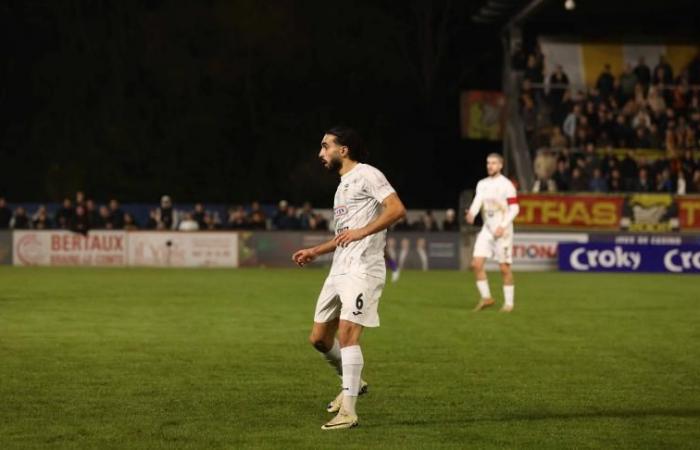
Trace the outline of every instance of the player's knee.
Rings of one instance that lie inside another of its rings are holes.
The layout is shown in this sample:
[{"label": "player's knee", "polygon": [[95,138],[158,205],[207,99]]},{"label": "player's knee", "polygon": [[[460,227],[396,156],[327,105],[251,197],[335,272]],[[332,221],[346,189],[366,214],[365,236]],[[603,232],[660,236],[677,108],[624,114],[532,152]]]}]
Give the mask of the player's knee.
[{"label": "player's knee", "polygon": [[309,341],[314,348],[318,351],[322,353],[326,353],[332,349],[328,345],[324,340],[323,338],[316,336],[312,333],[309,337]]},{"label": "player's knee", "polygon": [[339,343],[341,347],[346,347],[355,345],[359,345],[359,340],[356,336],[349,334],[345,334],[347,335],[339,335]]},{"label": "player's knee", "polygon": [[503,280],[508,284],[512,284],[513,278],[513,274],[511,269],[510,266],[506,266],[508,267],[501,267],[501,272]]},{"label": "player's knee", "polygon": [[359,341],[360,333],[356,327],[351,326],[349,327],[341,327],[339,331],[338,336],[339,343],[341,347],[345,347],[355,345],[359,345]]},{"label": "player's knee", "polygon": [[483,269],[483,264],[481,261],[473,260],[472,259],[471,266],[472,270],[475,272],[481,272]]}]

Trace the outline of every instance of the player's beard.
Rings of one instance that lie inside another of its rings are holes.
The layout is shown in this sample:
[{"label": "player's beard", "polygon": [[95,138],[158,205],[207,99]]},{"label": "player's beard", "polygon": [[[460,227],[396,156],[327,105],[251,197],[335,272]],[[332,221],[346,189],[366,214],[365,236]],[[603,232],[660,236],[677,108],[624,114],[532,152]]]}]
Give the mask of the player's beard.
[{"label": "player's beard", "polygon": [[336,158],[332,157],[328,162],[327,165],[327,169],[332,172],[339,172],[342,167],[342,161],[340,158]]}]

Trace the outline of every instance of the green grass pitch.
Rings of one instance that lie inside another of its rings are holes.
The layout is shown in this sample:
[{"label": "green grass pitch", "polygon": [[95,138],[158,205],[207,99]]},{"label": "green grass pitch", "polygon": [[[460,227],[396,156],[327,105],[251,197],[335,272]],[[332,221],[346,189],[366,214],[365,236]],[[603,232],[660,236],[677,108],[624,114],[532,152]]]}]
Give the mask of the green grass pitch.
[{"label": "green grass pitch", "polygon": [[[625,448],[688,449],[700,446],[700,276],[533,273],[516,274],[516,311],[508,316],[494,310],[472,313],[477,294],[470,274],[457,272],[405,272],[398,284],[386,286],[380,308],[382,327],[366,331],[362,342],[370,394],[359,399],[360,427],[347,431],[323,432],[319,427],[331,417],[323,408],[339,391],[339,381],[307,341],[315,302],[326,272],[312,269],[264,270],[49,269],[1,267],[0,272],[0,448],[199,449],[232,448],[402,448],[533,448]],[[491,287],[501,301],[500,278],[492,273]]]}]

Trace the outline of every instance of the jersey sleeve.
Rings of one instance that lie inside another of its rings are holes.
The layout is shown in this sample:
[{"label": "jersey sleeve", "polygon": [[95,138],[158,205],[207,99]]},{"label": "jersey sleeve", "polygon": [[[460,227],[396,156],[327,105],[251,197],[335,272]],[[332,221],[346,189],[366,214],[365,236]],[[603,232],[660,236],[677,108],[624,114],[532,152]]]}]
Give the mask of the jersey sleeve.
[{"label": "jersey sleeve", "polygon": [[503,221],[501,224],[502,227],[507,227],[512,223],[519,212],[519,208],[517,196],[517,192],[513,184],[508,180],[508,185],[506,189],[506,200],[508,208]]},{"label": "jersey sleeve", "polygon": [[480,212],[483,201],[482,186],[482,182],[477,183],[475,195],[471,204],[468,210],[468,212],[472,214],[472,216],[476,216]]},{"label": "jersey sleeve", "polygon": [[512,182],[508,181],[507,183],[506,194],[506,200],[508,205],[518,204],[517,196],[517,192]]},{"label": "jersey sleeve", "polygon": [[382,172],[374,168],[369,168],[366,177],[366,185],[370,196],[380,203],[382,203],[387,197],[395,192],[394,188],[390,184]]}]

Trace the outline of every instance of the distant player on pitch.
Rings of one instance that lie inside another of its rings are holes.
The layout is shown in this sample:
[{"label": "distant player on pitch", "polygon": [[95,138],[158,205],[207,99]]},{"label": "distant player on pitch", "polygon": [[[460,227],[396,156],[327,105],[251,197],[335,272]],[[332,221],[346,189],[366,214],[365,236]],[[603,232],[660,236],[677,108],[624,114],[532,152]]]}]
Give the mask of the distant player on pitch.
[{"label": "distant player on pitch", "polygon": [[477,237],[474,248],[472,266],[476,279],[476,284],[481,298],[474,310],[479,311],[495,303],[491,295],[484,265],[486,258],[492,258],[498,261],[503,278],[504,305],[501,309],[502,312],[511,312],[514,307],[514,284],[512,271],[513,221],[519,212],[516,190],[511,181],[500,173],[503,167],[503,157],[496,153],[490,153],[487,158],[487,177],[478,182],[474,199],[466,214],[467,223],[473,224],[477,214],[481,211],[483,226]]},{"label": "distant player on pitch", "polygon": [[354,130],[346,127],[333,127],[323,136],[319,157],[326,168],[339,174],[341,178],[334,199],[335,237],[328,242],[295,252],[291,258],[301,267],[323,254],[334,252],[332,267],[317,301],[310,341],[342,378],[342,392],[327,406],[327,411],[339,413],[321,428],[325,430],[346,429],[358,425],[358,417],[355,409],[357,397],[366,390],[367,384],[360,378],[364,363],[359,341],[364,327],[379,327],[378,303],[385,282],[386,272],[384,256],[386,228],[405,215],[405,209],[400,199],[383,174],[375,168],[363,163],[367,153],[360,137]]}]

